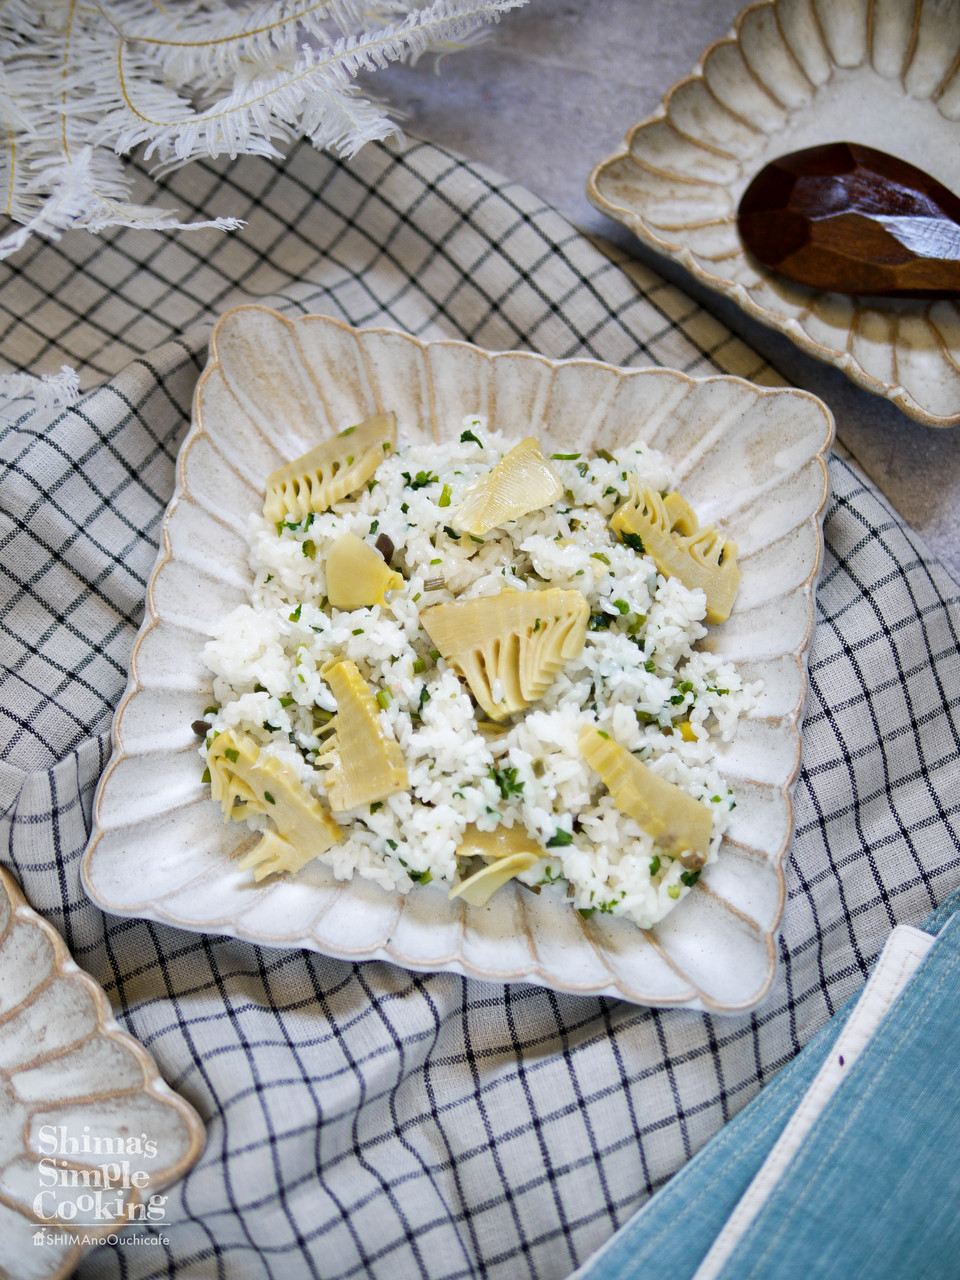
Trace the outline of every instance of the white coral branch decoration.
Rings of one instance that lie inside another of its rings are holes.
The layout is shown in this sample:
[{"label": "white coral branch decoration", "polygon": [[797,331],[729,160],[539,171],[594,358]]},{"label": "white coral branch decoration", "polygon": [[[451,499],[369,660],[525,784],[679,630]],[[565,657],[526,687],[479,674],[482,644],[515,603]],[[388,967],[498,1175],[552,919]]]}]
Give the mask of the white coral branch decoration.
[{"label": "white coral branch decoration", "polygon": [[363,96],[355,81],[358,74],[472,41],[483,25],[527,0],[285,0],[227,5],[201,0],[0,0],[0,209],[14,225],[0,237],[0,258],[10,256],[36,232],[53,237],[74,226],[96,231],[118,225],[159,228],[236,227],[236,219],[220,218],[184,224],[172,210],[146,208],[129,202],[130,179],[120,158],[138,147],[159,173],[201,156],[254,154],[278,156],[296,136],[349,156],[367,142],[399,133],[384,106]]}]

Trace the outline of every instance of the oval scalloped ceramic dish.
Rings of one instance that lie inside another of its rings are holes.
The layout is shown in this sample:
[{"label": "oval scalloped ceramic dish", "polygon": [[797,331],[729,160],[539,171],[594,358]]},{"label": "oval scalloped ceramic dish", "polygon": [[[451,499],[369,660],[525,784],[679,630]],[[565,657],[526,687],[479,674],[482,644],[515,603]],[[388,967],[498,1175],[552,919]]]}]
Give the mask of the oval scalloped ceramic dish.
[{"label": "oval scalloped ceramic dish", "polygon": [[[108,1000],[96,981],[77,967],[59,935],[27,903],[12,877],[0,868],[0,1226],[0,1274],[11,1279],[54,1280],[72,1273],[91,1242],[123,1229],[127,1204],[134,1218],[145,1211],[146,1201],[183,1176],[200,1156],[206,1138],[203,1124],[192,1108],[165,1084],[148,1052],[115,1022]],[[122,1149],[132,1186],[107,1189],[91,1211],[89,1202]],[[118,1197],[123,1202],[119,1218],[112,1211]],[[140,1191],[135,1186],[145,1172],[149,1180]],[[75,1170],[80,1183],[70,1186]],[[142,1150],[133,1150],[142,1134]]]},{"label": "oval scalloped ceramic dish", "polygon": [[597,165],[588,182],[587,196],[603,212],[626,225],[642,241],[685,266],[699,282],[733,299],[750,315],[785,334],[808,353],[843,370],[858,385],[892,400],[904,413],[931,427],[960,424],[960,311],[954,300],[923,301],[849,297],[808,289],[776,277],[745,252],[737,230],[736,207],[750,180],[774,157],[825,142],[848,141],[875,147],[919,166],[956,193],[960,187],[960,6],[916,0],[763,0],[743,11],[729,36],[709,46],[692,74],[669,90],[655,114],[633,127],[620,150]]},{"label": "oval scalloped ceramic dish", "polygon": [[[113,757],[100,783],[82,875],[89,895],[106,910],[283,947],[309,948],[353,960],[380,959],[421,971],[446,970],[497,982],[530,981],[568,992],[617,996],[642,1003],[740,1011],[757,1003],[770,987],[784,890],[782,861],[791,833],[791,787],[797,773],[815,580],[822,557],[821,519],[827,491],[825,455],[833,436],[833,420],[822,402],[799,390],[763,389],[727,376],[698,381],[678,372],[659,369],[625,370],[588,360],[555,362],[529,353],[489,353],[459,341],[422,342],[399,332],[355,329],[323,316],[289,320],[256,306],[237,308],[219,320],[196,396],[193,426],[181,450],[176,491],[167,512],[127,690],[115,716]],[[422,885],[401,897],[360,878],[338,883],[322,864],[311,862],[296,876],[255,883],[234,858],[255,839],[243,825],[226,824],[204,785],[192,725],[211,699],[212,678],[202,662],[203,645],[217,621],[244,600],[250,575],[243,529],[248,514],[261,508],[265,476],[330,433],[385,409],[396,411],[400,442],[431,440],[460,429],[466,412],[486,414],[492,427],[516,436],[539,435],[551,449],[609,447],[643,434],[675,463],[681,488],[704,521],[713,521],[739,541],[743,583],[732,617],[705,641],[766,684],[760,705],[722,752],[721,768],[738,802],[719,860],[665,922],[647,934],[626,921],[597,915],[586,922],[548,890],[536,896],[510,885],[480,909]]]}]

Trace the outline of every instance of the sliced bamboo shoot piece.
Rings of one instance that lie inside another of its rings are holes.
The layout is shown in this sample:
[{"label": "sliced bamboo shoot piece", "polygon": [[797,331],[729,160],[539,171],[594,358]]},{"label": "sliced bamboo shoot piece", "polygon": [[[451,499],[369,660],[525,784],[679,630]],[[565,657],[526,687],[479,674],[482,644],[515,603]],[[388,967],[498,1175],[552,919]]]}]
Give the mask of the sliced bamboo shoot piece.
[{"label": "sliced bamboo shoot piece", "polygon": [[712,524],[701,529],[689,504],[677,493],[670,493],[665,499],[650,489],[634,486],[632,494],[611,517],[610,523],[623,541],[652,557],[660,573],[678,578],[687,588],[704,590],[707,602],[706,619],[711,624],[721,623],[729,617],[741,581],[741,572],[737,564],[737,543],[724,538]]},{"label": "sliced bamboo shoot piece", "polygon": [[271,474],[267,480],[263,513],[270,521],[302,521],[310,512],[321,513],[365,483],[373,474],[379,464],[396,446],[396,420],[393,412],[376,415],[328,440]]},{"label": "sliced bamboo shoot piece", "polygon": [[343,832],[320,801],[306,790],[293,770],[275,757],[263,757],[253,739],[227,730],[214,739],[207,751],[212,797],[221,804],[225,820],[241,821],[250,813],[265,814],[277,830],[264,832],[258,844],[243,857],[238,865],[242,870],[253,869],[257,882],[273,872],[285,871],[295,873],[314,857],[330,848],[342,838]]},{"label": "sliced bamboo shoot piece", "polygon": [[578,745],[586,760],[600,776],[620,811],[634,818],[644,831],[671,856],[677,858],[690,870],[701,868],[706,862],[713,826],[712,815],[708,807],[654,772],[628,750],[593,726],[586,726],[578,736]]},{"label": "sliced bamboo shoot piece", "polygon": [[543,695],[565,663],[580,653],[583,647],[589,615],[589,603],[579,591],[553,588],[541,591],[503,591],[497,595],[445,602],[423,610],[419,618],[441,654],[467,683],[473,695],[491,720],[500,720],[521,710]]},{"label": "sliced bamboo shoot piece", "polygon": [[373,694],[354,663],[346,658],[328,662],[321,670],[321,674],[330,686],[337,703],[335,741],[332,764],[326,776],[326,785],[331,809],[338,813],[383,799],[410,786],[407,771],[400,746],[383,728],[377,703]]},{"label": "sliced bamboo shoot piece", "polygon": [[482,857],[488,864],[452,888],[447,895],[451,900],[459,896],[472,905],[483,906],[495,892],[516,875],[533,867],[545,854],[540,844],[521,827],[506,828],[501,826],[490,832],[480,831],[471,823],[466,829],[457,851],[458,858]]},{"label": "sliced bamboo shoot piece", "polygon": [[385,603],[385,594],[402,586],[404,580],[400,574],[390,569],[379,552],[375,548],[353,533],[345,532],[334,541],[326,557],[325,566],[327,593],[330,604],[338,609],[349,610]]},{"label": "sliced bamboo shoot piece", "polygon": [[561,480],[544,456],[536,439],[530,436],[512,448],[489,473],[473,486],[462,501],[450,514],[450,524],[455,528],[476,536],[482,536],[510,520],[550,505],[562,495],[563,487]]}]

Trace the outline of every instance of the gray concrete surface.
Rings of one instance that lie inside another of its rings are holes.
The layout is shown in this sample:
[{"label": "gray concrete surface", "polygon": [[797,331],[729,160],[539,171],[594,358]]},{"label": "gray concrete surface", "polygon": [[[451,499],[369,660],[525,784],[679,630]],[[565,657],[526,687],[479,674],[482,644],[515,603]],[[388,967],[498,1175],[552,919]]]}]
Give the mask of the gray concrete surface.
[{"label": "gray concrete surface", "polygon": [[377,73],[375,89],[405,113],[404,130],[486,163],[542,195],[580,228],[618,244],[686,290],[770,360],[791,382],[822,397],[835,414],[839,437],[894,506],[960,580],[960,428],[929,429],[914,422],[889,403],[855,387],[844,375],[799,351],[790,341],[753,321],[732,304],[696,284],[682,269],[653,253],[620,226],[595,210],[585,198],[585,185],[592,166],[618,147],[629,127],[655,109],[667,88],[692,69],[707,44],[726,33],[746,0],[532,0],[525,8],[506,14],[488,41],[439,62],[426,57],[415,67],[391,68]]}]

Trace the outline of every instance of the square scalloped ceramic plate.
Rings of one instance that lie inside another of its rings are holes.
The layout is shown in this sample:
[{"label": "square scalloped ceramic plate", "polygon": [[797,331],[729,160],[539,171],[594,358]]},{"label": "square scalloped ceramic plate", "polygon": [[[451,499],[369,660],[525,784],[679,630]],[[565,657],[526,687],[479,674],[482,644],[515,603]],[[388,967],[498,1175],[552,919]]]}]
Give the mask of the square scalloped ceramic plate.
[{"label": "square scalloped ceramic plate", "polygon": [[641,240],[684,266],[701,283],[733,299],[750,315],[785,334],[808,353],[843,370],[856,384],[892,400],[908,415],[931,427],[960,424],[960,310],[953,300],[922,301],[848,297],[811,290],[775,277],[744,251],[736,226],[736,208],[749,181],[775,156],[831,141],[852,141],[878,148],[919,166],[954,191],[960,191],[960,6],[923,0],[764,0],[743,10],[730,35],[708,47],[693,73],[670,89],[655,114],[633,127],[620,150],[597,165],[589,179],[587,195],[600,210],[623,223]]},{"label": "square scalloped ceramic plate", "polygon": [[[142,1213],[144,1202],[183,1176],[200,1156],[205,1140],[203,1124],[192,1108],[165,1084],[148,1052],[115,1022],[106,994],[92,978],[77,967],[59,935],[27,903],[12,877],[0,868],[0,1274],[12,1280],[54,1280],[72,1273],[91,1242],[124,1228],[124,1216]],[[83,1184],[68,1185],[74,1169],[95,1188],[122,1148],[131,1182],[147,1176],[143,1189],[115,1187],[91,1213]],[[128,1139],[145,1136],[143,1151],[133,1151]],[[51,1180],[63,1164],[71,1168],[59,1175],[65,1185]],[[91,1154],[97,1143],[106,1155]]]},{"label": "square scalloped ceramic plate", "polygon": [[[572,993],[619,996],[641,1003],[740,1011],[759,1002],[771,984],[784,888],[782,861],[791,833],[791,788],[800,763],[800,726],[827,486],[825,456],[833,435],[833,420],[822,402],[799,390],[763,389],[727,376],[698,381],[668,369],[623,370],[592,361],[551,361],[529,353],[489,353],[459,341],[425,343],[397,331],[359,330],[317,315],[292,321],[253,305],[228,312],[215,328],[207,367],[197,387],[193,425],[180,452],[177,486],[167,514],[126,692],[115,717],[113,756],[100,784],[82,873],[87,892],[105,910],[282,947],[308,948],[352,960],[381,959],[420,971],[446,970],[496,982],[531,981]],[[396,411],[400,442],[436,439],[460,427],[466,412],[486,414],[492,427],[519,437],[536,434],[549,449],[616,445],[642,434],[674,462],[681,488],[703,522],[714,521],[739,542],[743,581],[733,615],[704,641],[765,685],[760,705],[722,752],[721,766],[738,804],[718,861],[664,922],[646,934],[626,921],[597,916],[585,922],[549,891],[534,895],[509,885],[481,909],[454,901],[432,886],[416,886],[404,897],[359,878],[340,883],[317,861],[295,876],[254,883],[232,856],[253,842],[244,826],[225,823],[203,784],[192,724],[211,700],[212,678],[202,662],[203,645],[220,619],[244,600],[250,578],[243,530],[249,514],[261,508],[265,476],[324,437],[385,408]]]}]

